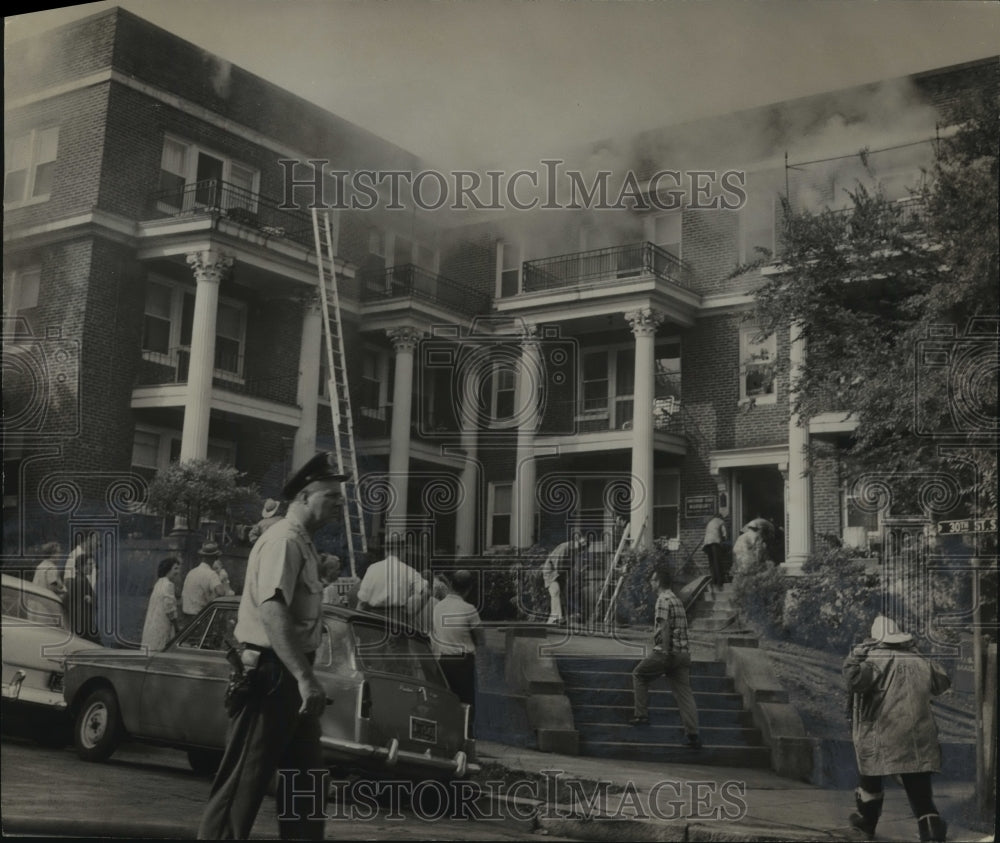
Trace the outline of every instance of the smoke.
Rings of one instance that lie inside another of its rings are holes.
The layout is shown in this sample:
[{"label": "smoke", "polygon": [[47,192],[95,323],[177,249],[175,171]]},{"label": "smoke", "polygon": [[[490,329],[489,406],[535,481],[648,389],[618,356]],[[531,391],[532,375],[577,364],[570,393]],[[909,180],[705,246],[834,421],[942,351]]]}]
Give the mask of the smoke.
[{"label": "smoke", "polygon": [[229,97],[231,86],[232,63],[213,55],[206,56],[207,73],[211,86],[216,95],[224,99]]}]

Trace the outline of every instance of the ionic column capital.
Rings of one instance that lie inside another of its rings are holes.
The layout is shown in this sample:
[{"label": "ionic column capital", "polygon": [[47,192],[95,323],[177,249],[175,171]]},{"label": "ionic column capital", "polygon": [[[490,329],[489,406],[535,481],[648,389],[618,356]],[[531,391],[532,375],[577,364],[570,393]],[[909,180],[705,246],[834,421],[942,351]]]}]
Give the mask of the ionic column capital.
[{"label": "ionic column capital", "polygon": [[653,336],[665,318],[665,314],[660,311],[650,308],[641,308],[636,310],[625,312],[624,317],[629,322],[632,332],[636,337],[645,336]]},{"label": "ionic column capital", "polygon": [[232,267],[234,263],[234,257],[214,250],[202,250],[187,254],[186,261],[193,271],[197,281],[203,281],[219,283],[223,277]]}]

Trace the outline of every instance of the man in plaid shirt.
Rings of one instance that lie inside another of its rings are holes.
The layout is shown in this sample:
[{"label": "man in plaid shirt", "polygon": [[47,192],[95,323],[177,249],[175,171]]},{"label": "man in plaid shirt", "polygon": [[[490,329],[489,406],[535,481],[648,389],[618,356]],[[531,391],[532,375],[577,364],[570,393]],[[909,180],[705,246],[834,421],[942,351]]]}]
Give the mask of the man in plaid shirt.
[{"label": "man in plaid shirt", "polygon": [[650,682],[662,674],[666,677],[680,713],[687,737],[687,746],[697,750],[702,746],[698,731],[698,715],[691,687],[689,671],[691,662],[686,612],[682,603],[671,589],[671,575],[666,567],[658,567],[650,577],[650,586],[658,592],[654,613],[653,650],[633,669],[634,715],[629,722],[634,726],[649,725],[648,704]]}]

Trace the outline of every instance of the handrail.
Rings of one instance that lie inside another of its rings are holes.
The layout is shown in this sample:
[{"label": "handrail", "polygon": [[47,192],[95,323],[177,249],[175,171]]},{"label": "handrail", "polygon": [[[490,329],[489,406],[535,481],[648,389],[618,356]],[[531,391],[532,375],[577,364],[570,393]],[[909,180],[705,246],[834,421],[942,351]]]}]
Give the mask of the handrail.
[{"label": "handrail", "polygon": [[361,276],[360,295],[362,303],[404,297],[412,297],[444,305],[460,312],[471,314],[479,314],[489,309],[489,297],[447,277],[424,269],[412,263],[395,265],[376,272],[366,272]]},{"label": "handrail", "polygon": [[523,262],[523,291],[528,292],[571,286],[581,283],[614,278],[625,280],[649,275],[685,288],[691,288],[691,269],[684,261],[658,245],[647,241],[555,256]]}]

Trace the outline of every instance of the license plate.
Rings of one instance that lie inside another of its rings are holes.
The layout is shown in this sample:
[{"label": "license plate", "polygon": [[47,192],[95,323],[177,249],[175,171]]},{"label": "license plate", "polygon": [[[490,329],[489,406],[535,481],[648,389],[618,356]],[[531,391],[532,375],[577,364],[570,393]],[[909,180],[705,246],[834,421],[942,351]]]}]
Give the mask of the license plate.
[{"label": "license plate", "polygon": [[410,738],[414,740],[430,743],[436,743],[437,726],[436,722],[414,717],[410,717]]}]

